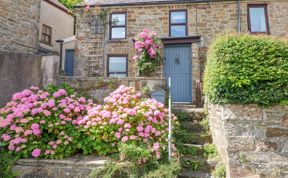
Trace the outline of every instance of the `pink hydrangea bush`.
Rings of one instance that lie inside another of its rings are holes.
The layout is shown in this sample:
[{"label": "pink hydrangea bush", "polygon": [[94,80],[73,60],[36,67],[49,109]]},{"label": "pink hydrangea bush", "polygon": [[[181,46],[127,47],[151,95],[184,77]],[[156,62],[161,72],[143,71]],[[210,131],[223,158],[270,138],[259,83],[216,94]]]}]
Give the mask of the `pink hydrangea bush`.
[{"label": "pink hydrangea bush", "polygon": [[136,54],[133,58],[136,62],[137,60],[137,65],[141,75],[148,75],[152,72],[158,67],[161,62],[161,57],[160,53],[161,41],[157,36],[155,32],[151,32],[151,33],[146,29],[144,29],[139,35],[135,42],[134,46],[136,53]]},{"label": "pink hydrangea bush", "polygon": [[[104,100],[106,104],[102,106],[100,105],[97,106],[88,111],[88,115],[78,122],[87,133],[91,143],[86,144],[92,146],[86,150],[87,153],[95,151],[100,154],[107,154],[116,152],[120,143],[126,143],[138,145],[144,145],[151,150],[151,152],[159,159],[161,155],[161,152],[165,150],[167,146],[168,126],[168,111],[163,104],[153,99],[145,99],[141,98],[141,94],[136,92],[134,88],[130,87],[126,87],[122,85],[117,90],[113,92],[107,97]],[[177,117],[173,117],[173,121],[175,121]]]},{"label": "pink hydrangea bush", "polygon": [[77,148],[77,141],[81,139],[82,135],[78,127],[78,121],[82,120],[82,116],[86,115],[88,110],[92,109],[93,102],[82,97],[78,97],[74,94],[69,94],[65,89],[61,89],[51,92],[41,90],[37,87],[33,87],[27,89],[13,95],[12,99],[4,108],[0,109],[0,138],[1,146],[6,148],[11,152],[21,157],[27,158],[29,157],[62,158],[70,155],[76,152]]}]

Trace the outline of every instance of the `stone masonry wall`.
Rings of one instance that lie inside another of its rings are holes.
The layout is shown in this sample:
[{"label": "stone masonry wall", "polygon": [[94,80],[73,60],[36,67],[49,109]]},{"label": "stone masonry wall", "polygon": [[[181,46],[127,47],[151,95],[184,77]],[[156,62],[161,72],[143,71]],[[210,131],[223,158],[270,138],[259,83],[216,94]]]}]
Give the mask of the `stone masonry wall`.
[{"label": "stone masonry wall", "polygon": [[226,166],[227,174],[227,178],[253,177],[266,178],[281,178],[288,177],[288,106],[278,106],[267,108],[261,108],[255,105],[226,105],[222,106],[218,105],[209,105],[208,108],[211,132],[213,137],[213,141],[216,145],[221,158]]},{"label": "stone masonry wall", "polygon": [[25,0],[27,1],[19,0],[1,0],[0,7],[0,51],[9,51],[25,53],[36,52],[38,48],[38,41],[39,31],[38,26],[40,18],[40,0]]},{"label": "stone masonry wall", "polygon": [[58,82],[61,84],[65,83],[68,84],[74,88],[89,95],[89,97],[94,99],[95,101],[99,103],[103,103],[105,97],[106,97],[121,85],[129,86],[134,87],[137,91],[141,91],[145,90],[149,93],[144,93],[148,95],[152,92],[152,91],[160,89],[166,90],[166,85],[165,80],[160,78],[146,77],[134,77],[120,78],[98,77],[60,77]]},{"label": "stone masonry wall", "polygon": [[[126,6],[105,7],[109,14],[113,12],[127,12],[127,38],[123,40],[109,40],[109,31],[108,24],[104,26],[97,22],[96,11],[99,7],[93,7],[88,13],[82,8],[76,8],[76,37],[77,41],[76,50],[76,76],[92,76],[98,74],[106,76],[106,65],[107,55],[112,54],[128,54],[129,62],[129,76],[134,77],[137,75],[135,63],[132,59],[135,53],[132,40],[146,27],[151,31],[155,31],[159,37],[169,37],[169,11],[179,9],[187,9],[188,13],[188,36],[201,35],[202,39],[201,43],[194,45],[192,53],[193,69],[193,76],[195,80],[199,79],[200,75],[198,70],[199,68],[200,59],[205,59],[207,49],[215,37],[227,32],[236,32],[238,20],[237,17],[237,1],[201,3],[172,4],[162,5]],[[288,0],[243,0],[241,3],[241,32],[248,32],[247,21],[247,4],[268,4],[268,16],[270,28],[270,35],[283,36],[287,35],[288,25],[286,22],[288,15],[287,9],[288,7]],[[96,72],[88,72],[90,66],[95,67]],[[201,53],[197,54],[199,50]],[[160,74],[163,72],[159,70]]]},{"label": "stone masonry wall", "polygon": [[[224,33],[237,31],[237,1],[220,1],[222,2],[198,3],[172,4],[149,5],[139,6],[125,6],[105,7],[103,9],[108,11],[108,15],[113,12],[127,12],[127,38],[123,40],[109,40],[109,31],[108,24],[103,26],[99,23],[95,14],[99,7],[91,7],[91,11],[87,12],[82,8],[76,8],[76,37],[77,41],[75,51],[75,76],[106,76],[107,66],[107,56],[115,54],[119,55],[128,55],[128,77],[137,77],[137,71],[136,64],[132,59],[135,53],[133,46],[133,41],[142,30],[146,28],[157,33],[159,37],[169,37],[169,11],[179,9],[187,9],[188,15],[188,36],[192,36],[201,35],[201,43],[193,43],[191,48],[192,52],[192,93],[193,103],[195,103],[196,95],[196,91],[195,87],[197,82],[201,81],[202,77],[203,68],[206,58],[206,54],[209,46],[215,37]],[[287,35],[288,27],[288,23],[286,23],[288,16],[288,0],[243,0],[241,3],[241,32],[248,32],[247,21],[247,4],[268,4],[268,16],[271,35],[282,36]],[[160,67],[158,71],[152,76],[163,77],[163,67]]]},{"label": "stone masonry wall", "polygon": [[58,160],[40,159],[41,160],[33,159],[21,159],[16,162],[12,169],[12,171],[18,175],[17,178],[87,178],[92,171],[104,165],[107,159],[101,157],[85,156],[75,156],[65,159]]}]

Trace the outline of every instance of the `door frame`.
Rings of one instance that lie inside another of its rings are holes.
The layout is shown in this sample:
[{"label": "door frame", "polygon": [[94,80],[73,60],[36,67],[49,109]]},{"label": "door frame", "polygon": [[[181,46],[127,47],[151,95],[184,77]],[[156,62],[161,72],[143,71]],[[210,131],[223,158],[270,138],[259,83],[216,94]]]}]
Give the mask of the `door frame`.
[{"label": "door frame", "polygon": [[[193,61],[192,62],[193,58],[192,43],[171,43],[169,44],[164,44],[164,49],[163,53],[165,61],[166,60],[165,51],[166,48],[181,47],[189,47],[190,49],[190,58],[191,58],[189,70],[190,77],[189,75],[190,83],[190,87],[189,85],[191,92],[190,90],[191,94],[189,100],[191,101],[187,102],[173,102],[171,103],[180,104],[192,104],[193,100],[193,78],[192,71],[193,73],[192,69]],[[163,66],[163,73],[166,80],[167,80],[166,78],[166,74],[165,63]]]}]

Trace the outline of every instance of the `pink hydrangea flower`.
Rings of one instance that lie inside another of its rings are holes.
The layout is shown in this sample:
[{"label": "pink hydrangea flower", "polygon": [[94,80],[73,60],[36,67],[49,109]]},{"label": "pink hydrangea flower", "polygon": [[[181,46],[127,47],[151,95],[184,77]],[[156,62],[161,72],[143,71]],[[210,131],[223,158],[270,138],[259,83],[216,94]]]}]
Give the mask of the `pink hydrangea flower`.
[{"label": "pink hydrangea flower", "polygon": [[41,130],[37,129],[33,129],[32,131],[35,136],[37,136],[41,135]]},{"label": "pink hydrangea flower", "polygon": [[24,136],[27,136],[32,134],[34,132],[31,130],[27,130],[24,132]]},{"label": "pink hydrangea flower", "polygon": [[117,132],[116,131],[115,137],[118,139],[121,137],[121,133]]},{"label": "pink hydrangea flower", "polygon": [[39,157],[41,154],[41,150],[39,149],[35,149],[33,150],[31,155],[35,158]]},{"label": "pink hydrangea flower", "polygon": [[56,93],[53,93],[53,97],[56,98],[60,97],[62,95],[58,92],[54,92]]},{"label": "pink hydrangea flower", "polygon": [[4,134],[0,137],[5,141],[9,141],[11,138],[8,134]]},{"label": "pink hydrangea flower", "polygon": [[44,110],[43,113],[45,116],[50,116],[51,114],[51,112],[47,110]]},{"label": "pink hydrangea flower", "polygon": [[33,123],[35,124],[32,124],[30,128],[33,130],[39,129],[39,124]]},{"label": "pink hydrangea flower", "polygon": [[129,140],[128,136],[124,136],[121,140],[123,142],[125,142]]}]

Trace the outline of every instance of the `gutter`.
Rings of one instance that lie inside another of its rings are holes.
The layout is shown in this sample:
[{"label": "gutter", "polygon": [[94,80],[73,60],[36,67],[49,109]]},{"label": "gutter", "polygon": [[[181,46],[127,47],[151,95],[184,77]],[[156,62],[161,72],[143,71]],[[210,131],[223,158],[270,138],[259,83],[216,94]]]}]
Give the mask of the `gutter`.
[{"label": "gutter", "polygon": [[242,32],[241,31],[241,13],[240,4],[240,0],[237,0],[237,9],[238,23],[238,33]]},{"label": "gutter", "polygon": [[[92,4],[88,6],[93,7],[104,7],[121,6],[131,6],[148,5],[157,5],[174,4],[183,4],[200,3],[211,3],[211,0],[182,0],[172,1],[162,0],[164,1],[140,2],[123,3],[119,3],[103,4]],[[213,2],[234,2],[237,0],[213,0]],[[81,8],[86,6],[87,5],[80,4],[73,7],[76,8]]]}]

